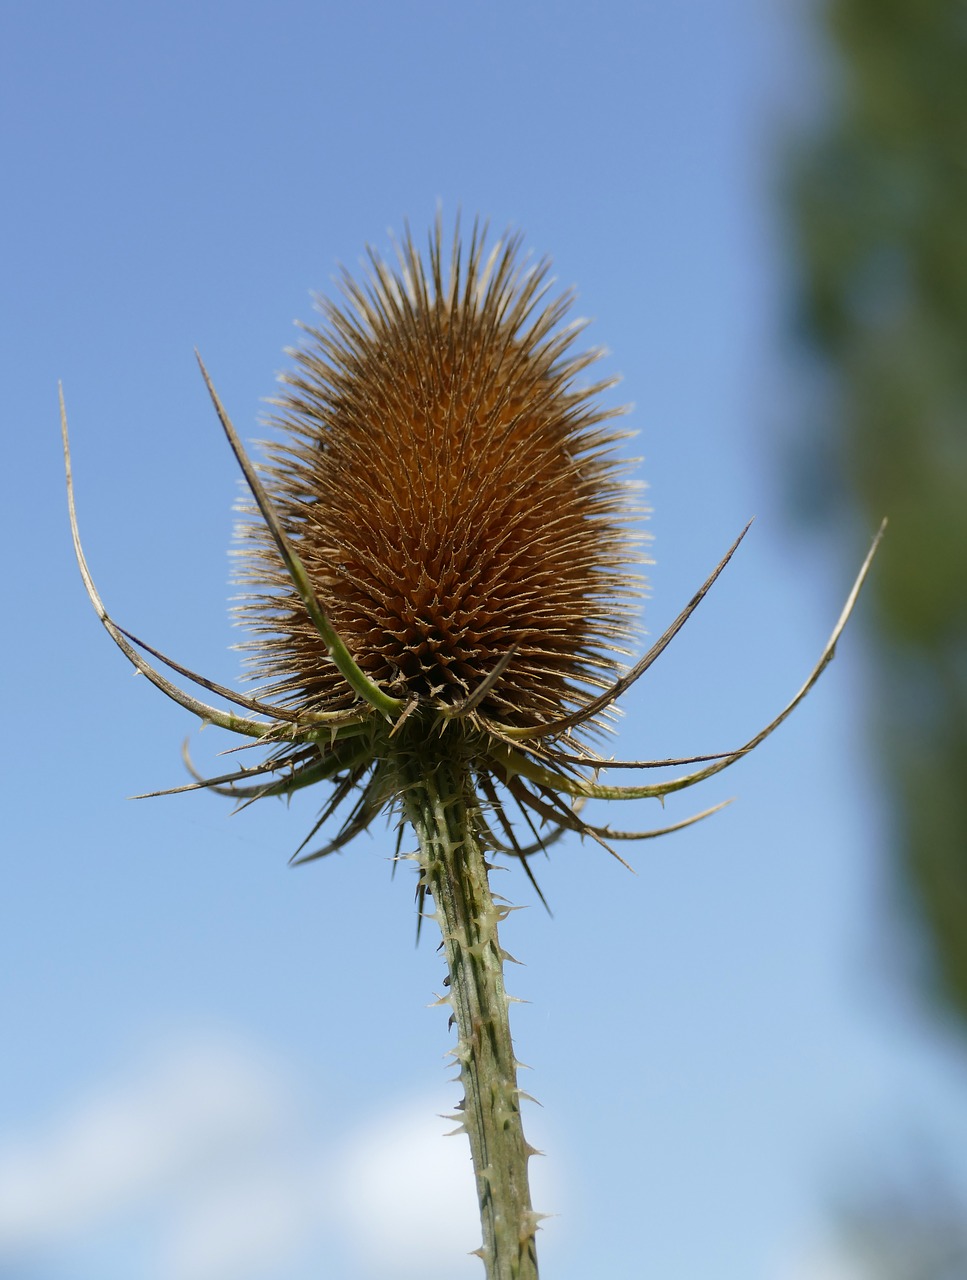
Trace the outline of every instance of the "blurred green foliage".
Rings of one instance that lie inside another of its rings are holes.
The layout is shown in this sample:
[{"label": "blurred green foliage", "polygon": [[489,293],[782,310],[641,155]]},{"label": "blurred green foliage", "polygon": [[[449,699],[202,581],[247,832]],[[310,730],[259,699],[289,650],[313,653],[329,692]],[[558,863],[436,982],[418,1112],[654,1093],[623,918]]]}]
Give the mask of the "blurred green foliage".
[{"label": "blurred green foliage", "polygon": [[794,155],[788,207],[799,267],[799,324],[824,390],[804,446],[810,479],[805,496],[813,507],[859,509],[869,530],[886,514],[891,521],[888,536],[870,583],[876,602],[874,700],[875,730],[891,809],[890,833],[903,895],[919,928],[927,989],[967,1032],[967,0],[831,0],[819,10],[833,55],[830,107]]}]

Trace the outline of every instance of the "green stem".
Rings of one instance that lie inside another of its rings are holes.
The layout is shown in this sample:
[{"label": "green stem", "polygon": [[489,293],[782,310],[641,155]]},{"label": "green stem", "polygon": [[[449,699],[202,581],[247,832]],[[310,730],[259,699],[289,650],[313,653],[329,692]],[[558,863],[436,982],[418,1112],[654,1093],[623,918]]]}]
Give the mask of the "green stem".
[{"label": "green stem", "polygon": [[465,1094],[462,1109],[463,1126],[469,1136],[483,1229],[483,1244],[479,1251],[487,1270],[487,1280],[538,1280],[535,1229],[540,1216],[532,1210],[526,1166],[533,1149],[524,1140],[514,1057],[503,976],[504,953],[499,944],[497,926],[509,909],[495,903],[489,886],[487,865],[474,820],[476,802],[466,768],[452,762],[439,762],[430,770],[414,762],[405,792],[407,815],[418,836],[423,886],[432,897],[442,932],[449,973],[450,1000],[459,1036],[455,1053]]}]

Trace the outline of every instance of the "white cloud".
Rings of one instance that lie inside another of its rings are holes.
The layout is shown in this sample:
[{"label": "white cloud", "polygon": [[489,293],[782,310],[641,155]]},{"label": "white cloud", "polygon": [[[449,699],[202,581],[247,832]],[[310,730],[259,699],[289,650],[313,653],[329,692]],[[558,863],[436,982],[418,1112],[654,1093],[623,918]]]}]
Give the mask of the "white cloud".
[{"label": "white cloud", "polygon": [[338,1162],[339,1183],[333,1183],[330,1203],[351,1234],[361,1263],[378,1275],[434,1277],[438,1274],[458,1280],[464,1275],[480,1280],[481,1262],[468,1254],[480,1244],[480,1229],[468,1139],[462,1134],[444,1138],[455,1122],[440,1119],[441,1099],[413,1100],[353,1134]]},{"label": "white cloud", "polygon": [[869,1272],[855,1261],[850,1259],[843,1250],[834,1244],[817,1244],[805,1250],[791,1262],[779,1270],[781,1280],[872,1280]]},{"label": "white cloud", "polygon": [[[340,1258],[354,1279],[479,1280],[483,1268],[470,1253],[481,1241],[468,1139],[442,1136],[455,1126],[438,1115],[454,1102],[455,1086],[442,1087],[440,1096],[405,1100],[354,1129],[327,1143],[298,1105],[298,1092],[284,1073],[248,1048],[222,1041],[184,1041],[129,1067],[124,1078],[81,1099],[45,1129],[0,1146],[0,1271],[12,1261],[55,1258],[66,1276],[76,1270],[77,1255],[96,1240],[101,1254],[117,1259],[117,1276],[150,1272],[167,1280],[251,1280],[288,1273],[312,1259],[332,1276],[330,1261]],[[539,1205],[548,1203],[539,1184]]]},{"label": "white cloud", "polygon": [[280,1163],[259,1168],[244,1168],[202,1192],[171,1224],[161,1261],[161,1274],[168,1280],[239,1280],[243,1277],[278,1273],[279,1265],[303,1249],[319,1220],[318,1204],[293,1164]]},{"label": "white cloud", "polygon": [[170,1048],[128,1074],[130,1078],[80,1100],[71,1112],[50,1123],[44,1133],[21,1136],[0,1147],[0,1257],[97,1225],[152,1196],[245,1145],[257,1143],[280,1122],[276,1091],[269,1088],[265,1071],[252,1058],[225,1044],[207,1043]]}]

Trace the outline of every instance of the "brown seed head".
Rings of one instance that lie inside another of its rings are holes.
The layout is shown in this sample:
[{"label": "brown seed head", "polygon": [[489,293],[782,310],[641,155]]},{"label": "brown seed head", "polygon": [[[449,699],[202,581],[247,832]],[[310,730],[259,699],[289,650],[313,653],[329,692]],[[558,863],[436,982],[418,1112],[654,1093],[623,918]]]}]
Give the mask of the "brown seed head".
[{"label": "brown seed head", "polygon": [[[265,485],[305,565],[318,598],[361,669],[388,692],[403,699],[451,707],[463,702],[515,645],[513,658],[479,708],[502,725],[530,728],[579,709],[611,680],[629,633],[630,606],[641,582],[630,572],[635,542],[629,532],[629,486],[613,447],[620,434],[601,425],[621,411],[601,406],[599,393],[607,383],[578,387],[577,378],[600,354],[573,350],[581,324],[564,326],[570,296],[549,298],[548,263],[521,264],[518,237],[510,237],[484,257],[484,235],[474,231],[465,259],[457,234],[445,269],[439,224],[424,262],[407,235],[395,269],[371,253],[372,272],[365,286],[343,278],[344,304],[322,303],[328,325],[311,329],[276,404],[283,442],[270,447]],[[262,522],[245,526],[240,579],[252,593],[239,609],[259,638],[248,643],[254,674],[269,682],[268,693],[298,708],[329,711],[350,707],[356,699],[331,661]]]},{"label": "brown seed head", "polygon": [[[484,236],[475,229],[464,261],[457,233],[446,273],[438,223],[425,264],[407,235],[395,270],[374,255],[367,285],[344,278],[345,306],[323,303],[329,326],[311,330],[278,404],[282,441],[271,447],[263,481],[253,467],[199,357],[213,405],[252,494],[239,577],[251,590],[239,612],[257,634],[248,644],[254,673],[269,684],[261,698],[244,697],[181,665],[113,622],[94,584],[77,528],[66,413],[60,401],[72,536],[82,578],[103,625],[133,665],[169,697],[204,720],[268,747],[266,760],[215,778],[196,777],[186,789],[208,788],[246,803],[323,782],[334,784],[330,798],[294,860],[305,862],[341,849],[389,806],[411,821],[406,797],[438,776],[451,776],[455,802],[488,850],[516,855],[532,881],[528,857],[570,830],[604,843],[649,838],[692,825],[722,805],[655,831],[621,831],[587,822],[580,813],[586,801],[662,798],[716,775],[750,753],[793,713],[831,660],[884,532],[881,526],[821,657],[798,693],[777,716],[736,751],[675,761],[605,761],[583,737],[665,650],[715,582],[746,535],[744,530],[688,604],[632,668],[615,678],[641,581],[631,570],[639,540],[630,535],[629,484],[613,447],[620,434],[601,425],[616,413],[598,401],[605,384],[575,385],[598,353],[572,350],[579,324],[563,325],[570,298],[549,299],[548,264],[524,268],[513,236],[483,257]],[[598,770],[647,769],[670,764],[702,766],[679,777],[628,786],[598,782]],[[175,685],[146,655],[232,705],[228,712]],[[302,851],[343,804],[353,801],[338,833],[317,851]],[[535,838],[520,844],[506,802],[513,801]]]}]

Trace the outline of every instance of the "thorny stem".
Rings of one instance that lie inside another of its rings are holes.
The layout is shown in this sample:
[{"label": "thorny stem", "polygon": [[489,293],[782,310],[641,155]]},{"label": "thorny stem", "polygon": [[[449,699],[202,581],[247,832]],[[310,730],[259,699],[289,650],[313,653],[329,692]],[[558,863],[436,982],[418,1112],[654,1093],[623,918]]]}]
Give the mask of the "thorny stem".
[{"label": "thorny stem", "polygon": [[527,1175],[527,1160],[534,1151],[524,1139],[514,1056],[503,976],[504,953],[498,941],[498,923],[510,909],[495,902],[488,882],[488,865],[475,828],[473,792],[465,765],[445,760],[428,769],[424,761],[413,761],[404,792],[406,811],[418,837],[423,886],[434,902],[448,964],[450,999],[458,1032],[456,1056],[465,1093],[461,1109],[462,1124],[469,1137],[481,1215],[484,1242],[479,1252],[486,1266],[487,1280],[538,1280],[535,1231],[541,1216],[532,1210]]}]

